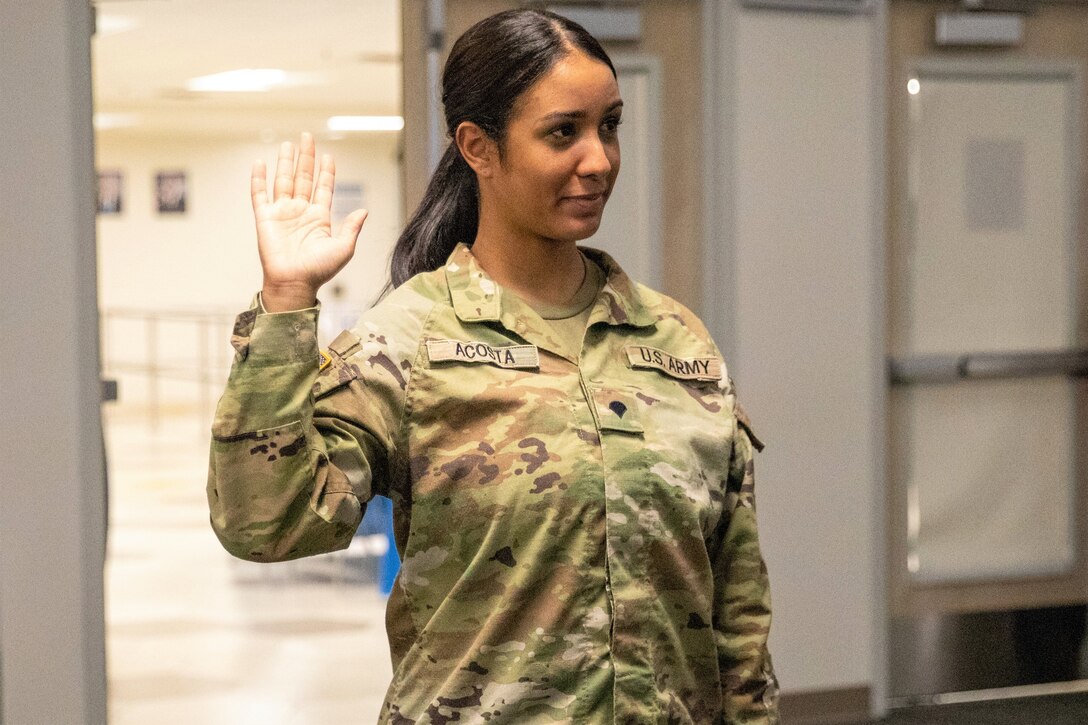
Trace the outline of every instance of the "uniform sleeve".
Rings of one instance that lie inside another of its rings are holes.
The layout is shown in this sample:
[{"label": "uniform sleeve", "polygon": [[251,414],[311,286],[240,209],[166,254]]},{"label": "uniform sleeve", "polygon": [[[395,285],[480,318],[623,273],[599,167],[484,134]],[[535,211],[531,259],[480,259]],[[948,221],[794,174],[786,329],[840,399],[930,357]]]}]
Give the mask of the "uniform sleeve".
[{"label": "uniform sleeve", "polygon": [[351,355],[360,349],[358,337],[344,332],[323,355],[318,349],[316,335],[318,308],[284,313],[263,313],[258,304],[238,316],[232,340],[236,352],[226,389],[217,407],[213,428],[207,492],[212,526],[222,545],[233,555],[255,561],[280,561],[346,548],[360,523],[367,502],[376,493],[386,493],[403,404],[401,392],[385,386],[379,377],[368,382]]},{"label": "uniform sleeve", "polygon": [[751,432],[743,413],[739,412],[727,483],[726,509],[719,527],[719,547],[713,558],[715,582],[714,603],[714,626],[722,683],[724,722],[730,724],[749,724],[772,725],[779,723],[778,704],[778,686],[767,645],[771,616],[771,607],[768,574],[759,546],[755,512],[753,447],[763,448]]}]

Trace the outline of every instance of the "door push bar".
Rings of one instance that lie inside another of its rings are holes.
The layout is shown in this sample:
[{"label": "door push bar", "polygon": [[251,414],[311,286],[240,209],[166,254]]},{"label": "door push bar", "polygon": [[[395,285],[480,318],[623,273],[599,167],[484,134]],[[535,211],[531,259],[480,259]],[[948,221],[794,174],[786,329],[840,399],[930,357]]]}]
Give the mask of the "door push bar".
[{"label": "door push bar", "polygon": [[1051,376],[1088,377],[1088,348],[1056,351],[1038,351],[1011,353],[986,353],[955,355],[931,355],[888,359],[888,373],[891,384],[902,385],[925,383],[944,383],[966,380],[1016,378]]}]

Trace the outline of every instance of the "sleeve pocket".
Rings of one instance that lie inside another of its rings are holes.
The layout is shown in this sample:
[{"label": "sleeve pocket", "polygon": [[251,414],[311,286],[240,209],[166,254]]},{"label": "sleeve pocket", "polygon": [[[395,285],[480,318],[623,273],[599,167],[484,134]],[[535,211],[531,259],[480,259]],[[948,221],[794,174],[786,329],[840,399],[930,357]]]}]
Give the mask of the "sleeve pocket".
[{"label": "sleeve pocket", "polygon": [[328,352],[322,352],[322,359],[320,371],[313,387],[313,394],[315,398],[320,398],[360,377],[360,372],[357,366],[350,361],[351,356],[360,346],[359,338],[350,332],[344,331],[330,344]]}]

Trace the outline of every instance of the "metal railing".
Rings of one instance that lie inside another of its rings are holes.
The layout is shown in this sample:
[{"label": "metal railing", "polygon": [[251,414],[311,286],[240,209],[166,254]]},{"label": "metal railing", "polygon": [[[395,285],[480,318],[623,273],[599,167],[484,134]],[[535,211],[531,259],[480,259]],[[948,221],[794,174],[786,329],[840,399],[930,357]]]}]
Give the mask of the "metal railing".
[{"label": "metal railing", "polygon": [[125,376],[119,391],[119,401],[123,406],[127,399],[125,387],[133,377],[143,378],[149,424],[157,428],[163,414],[163,386],[169,382],[193,383],[193,396],[186,402],[195,408],[204,427],[210,424],[216,400],[222,391],[232,357],[230,339],[235,313],[222,311],[158,310],[123,308],[108,308],[100,311],[100,330],[104,379]]}]

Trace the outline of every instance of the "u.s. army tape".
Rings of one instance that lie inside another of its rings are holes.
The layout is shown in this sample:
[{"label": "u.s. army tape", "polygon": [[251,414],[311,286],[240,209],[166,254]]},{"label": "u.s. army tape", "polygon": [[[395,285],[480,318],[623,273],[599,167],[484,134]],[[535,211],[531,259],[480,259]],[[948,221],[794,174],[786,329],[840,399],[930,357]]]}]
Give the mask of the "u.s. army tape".
[{"label": "u.s. army tape", "polygon": [[715,381],[721,379],[721,359],[714,357],[679,358],[659,349],[646,346],[626,346],[625,350],[630,364],[633,368],[657,369],[673,377],[682,379]]}]

